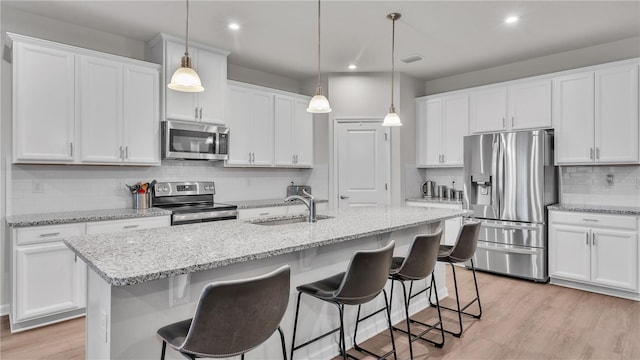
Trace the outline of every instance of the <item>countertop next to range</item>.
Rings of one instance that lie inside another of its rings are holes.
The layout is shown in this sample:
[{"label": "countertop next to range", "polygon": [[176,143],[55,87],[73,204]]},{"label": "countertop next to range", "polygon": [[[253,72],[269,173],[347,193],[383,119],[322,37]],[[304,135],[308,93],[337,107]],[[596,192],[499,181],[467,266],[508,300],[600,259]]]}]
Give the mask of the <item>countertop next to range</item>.
[{"label": "countertop next to range", "polygon": [[458,205],[462,205],[462,200],[458,200],[445,198],[431,197],[432,198],[422,197],[417,197],[413,198],[407,198],[406,201],[423,202],[427,203],[444,204]]},{"label": "countertop next to range", "polygon": [[555,204],[547,206],[548,210],[580,212],[601,214],[622,215],[640,216],[640,207],[616,206],[589,205],[581,204],[568,204],[565,203],[561,204]]},{"label": "countertop next to range", "polygon": [[[36,226],[56,225],[72,223],[130,219],[143,217],[166,216],[171,215],[171,212],[160,208],[140,209],[126,209],[89,210],[31,214],[6,216],[6,221],[9,227],[14,228]],[[270,199],[266,200],[257,200],[230,202],[232,204],[237,205],[239,210],[244,209],[267,207],[296,205],[294,203],[286,202],[282,199]],[[326,200],[316,200],[317,203],[329,202]]]},{"label": "countertop next to range", "polygon": [[162,278],[224,266],[232,264],[294,252],[423,225],[465,215],[465,210],[412,207],[370,207],[328,211],[321,214],[334,217],[313,223],[301,223],[273,226],[258,225],[242,220],[195,224],[135,231],[123,233],[91,235],[67,238],[63,241],[109,284],[114,286],[131,285]]}]

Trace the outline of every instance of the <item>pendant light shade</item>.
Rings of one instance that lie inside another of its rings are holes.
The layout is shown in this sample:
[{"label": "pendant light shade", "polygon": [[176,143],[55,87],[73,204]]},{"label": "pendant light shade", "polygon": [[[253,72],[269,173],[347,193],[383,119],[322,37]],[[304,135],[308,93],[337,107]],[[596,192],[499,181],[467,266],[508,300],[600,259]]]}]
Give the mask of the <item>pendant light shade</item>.
[{"label": "pendant light shade", "polygon": [[394,98],[394,69],[395,47],[395,21],[401,17],[401,14],[397,13],[392,13],[386,16],[392,21],[392,41],[391,64],[392,64],[391,71],[391,104],[389,112],[385,117],[382,126],[403,126],[398,115],[395,111],[395,107],[393,102]]},{"label": "pendant light shade", "polygon": [[183,92],[200,92],[204,91],[204,87],[202,86],[201,81],[196,71],[192,68],[191,59],[188,52],[189,32],[189,1],[186,0],[187,17],[186,24],[186,29],[185,52],[181,60],[181,67],[176,70],[173,75],[170,83],[166,86],[170,89]]},{"label": "pendant light shade", "polygon": [[332,111],[332,110],[327,99],[322,93],[321,81],[320,60],[320,53],[321,55],[320,46],[320,0],[318,0],[318,53],[318,83],[316,91],[316,95],[312,98],[307,109],[308,112],[313,113],[328,113]]}]

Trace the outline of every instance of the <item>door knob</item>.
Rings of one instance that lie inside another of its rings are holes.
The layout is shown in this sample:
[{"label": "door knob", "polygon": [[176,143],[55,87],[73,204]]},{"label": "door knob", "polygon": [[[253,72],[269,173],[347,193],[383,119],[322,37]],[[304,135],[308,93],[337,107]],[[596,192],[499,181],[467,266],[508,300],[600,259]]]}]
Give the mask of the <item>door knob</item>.
[{"label": "door knob", "polygon": [[347,199],[350,197],[348,196],[342,195],[341,194],[340,199]]}]

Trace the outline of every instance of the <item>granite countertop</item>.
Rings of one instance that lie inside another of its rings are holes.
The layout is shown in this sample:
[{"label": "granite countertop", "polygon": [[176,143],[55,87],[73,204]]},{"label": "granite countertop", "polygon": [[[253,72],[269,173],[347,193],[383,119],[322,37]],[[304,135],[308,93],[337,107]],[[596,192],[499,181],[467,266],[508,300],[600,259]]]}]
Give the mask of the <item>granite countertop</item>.
[{"label": "granite countertop", "polygon": [[593,205],[579,204],[568,204],[564,203],[562,204],[554,204],[547,207],[550,211],[551,210],[583,212],[604,214],[625,215],[640,216],[640,207],[612,206]]},{"label": "granite countertop", "polygon": [[17,215],[7,216],[6,219],[8,226],[13,228],[35,226],[52,225],[72,223],[127,219],[144,217],[167,216],[171,215],[170,211],[165,210],[158,208],[151,208],[147,209],[119,209],[97,210],[74,211],[64,212]]},{"label": "granite countertop", "polygon": [[64,242],[108,283],[114,286],[132,285],[144,282],[228,265],[307,249],[417,226],[468,214],[463,210],[411,207],[371,207],[324,211],[320,214],[334,217],[313,223],[298,223],[286,225],[268,226],[253,224],[245,220],[237,220],[176,226],[119,233],[90,235],[66,238]]},{"label": "granite countertop", "polygon": [[427,198],[423,197],[417,197],[413,198],[407,198],[406,201],[425,202],[429,203],[450,204],[462,205],[462,200],[449,199],[447,198],[444,199],[436,197]]},{"label": "granite countertop", "polygon": [[[271,207],[284,206],[288,206],[302,204],[299,202],[285,202],[283,198],[278,199],[272,199],[256,200],[234,201],[224,202],[238,206],[238,210],[254,208]],[[329,201],[325,199],[315,199],[316,203],[325,203]]]}]

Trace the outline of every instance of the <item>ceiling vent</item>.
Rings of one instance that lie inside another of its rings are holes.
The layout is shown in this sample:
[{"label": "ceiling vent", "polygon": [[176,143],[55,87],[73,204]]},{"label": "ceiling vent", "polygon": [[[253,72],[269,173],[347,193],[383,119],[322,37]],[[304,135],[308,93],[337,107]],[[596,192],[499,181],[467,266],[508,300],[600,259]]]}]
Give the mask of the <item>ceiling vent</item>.
[{"label": "ceiling vent", "polygon": [[406,63],[410,63],[422,60],[423,58],[423,56],[416,54],[412,54],[400,59],[402,62]]}]

